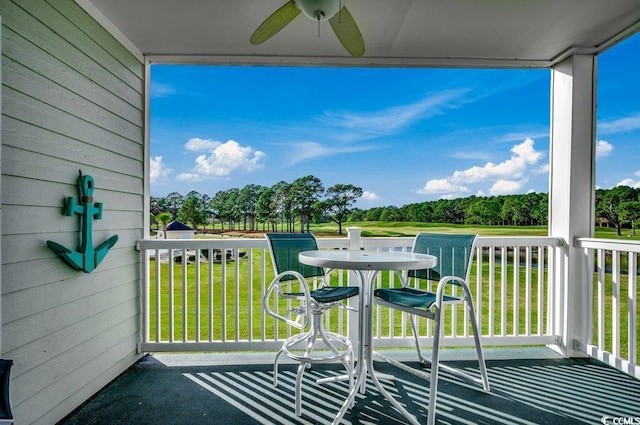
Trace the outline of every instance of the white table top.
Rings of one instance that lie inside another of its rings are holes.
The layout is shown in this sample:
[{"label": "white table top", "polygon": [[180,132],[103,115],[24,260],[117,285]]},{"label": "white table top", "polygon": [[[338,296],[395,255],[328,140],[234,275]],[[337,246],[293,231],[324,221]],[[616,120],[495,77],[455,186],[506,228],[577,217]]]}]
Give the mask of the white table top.
[{"label": "white table top", "polygon": [[414,253],[388,251],[388,252],[352,250],[313,250],[309,251],[304,251],[299,254],[299,261],[307,265],[337,269],[360,270],[417,270],[435,267],[437,263],[436,257],[431,255]]}]

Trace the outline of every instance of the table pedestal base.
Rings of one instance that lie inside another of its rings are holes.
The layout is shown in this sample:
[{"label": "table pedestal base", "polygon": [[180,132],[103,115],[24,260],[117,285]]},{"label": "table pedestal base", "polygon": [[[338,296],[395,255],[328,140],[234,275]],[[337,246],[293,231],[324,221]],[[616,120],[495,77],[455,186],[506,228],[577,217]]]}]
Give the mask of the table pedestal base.
[{"label": "table pedestal base", "polygon": [[[372,306],[373,282],[379,270],[370,270],[364,271],[358,270],[354,270],[358,276],[360,283],[360,312],[359,335],[361,346],[358,352],[358,358],[357,367],[355,372],[357,376],[356,382],[335,418],[332,424],[337,425],[339,424],[349,408],[353,407],[355,400],[355,396],[359,389],[362,394],[365,394],[366,380],[368,374],[380,393],[413,425],[420,425],[416,418],[412,415],[389,393],[381,385],[375,372],[373,364],[372,333]],[[384,374],[382,377],[386,379],[393,378],[393,376]]]}]

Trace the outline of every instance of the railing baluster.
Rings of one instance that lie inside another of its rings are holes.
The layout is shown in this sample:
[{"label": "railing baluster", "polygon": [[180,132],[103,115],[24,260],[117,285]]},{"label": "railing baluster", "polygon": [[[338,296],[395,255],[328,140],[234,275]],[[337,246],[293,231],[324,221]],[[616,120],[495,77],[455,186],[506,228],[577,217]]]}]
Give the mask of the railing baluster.
[{"label": "railing baluster", "polygon": [[553,335],[559,335],[558,328],[558,323],[560,319],[560,315],[558,311],[558,305],[560,302],[560,298],[559,294],[560,290],[560,283],[555,281],[559,267],[558,252],[558,247],[551,247],[548,259],[549,264],[548,283],[548,313],[549,317],[547,329],[547,333]]},{"label": "railing baluster", "polygon": [[605,350],[605,327],[606,311],[605,306],[606,298],[605,289],[606,285],[605,278],[605,251],[602,249],[598,249],[598,326],[598,346],[600,350]]},{"label": "railing baluster", "polygon": [[220,264],[221,272],[221,279],[220,283],[221,289],[221,341],[227,341],[227,335],[226,331],[227,325],[226,321],[227,317],[227,313],[226,309],[227,301],[226,286],[227,278],[226,255],[226,249],[222,247],[221,254],[221,260]]},{"label": "railing baluster", "polygon": [[495,285],[496,284],[495,277],[495,247],[491,246],[489,249],[489,322],[488,320],[489,328],[489,336],[493,337],[495,334]]},{"label": "railing baluster", "polygon": [[213,319],[214,315],[214,273],[213,250],[209,248],[208,253],[208,315],[209,313],[208,322],[208,338],[209,342],[214,341],[214,323]]},{"label": "railing baluster", "polygon": [[[484,303],[482,301],[482,280],[478,278],[478,270],[482,270],[482,248],[476,246],[476,250],[473,254],[476,258],[476,298],[473,306],[476,311],[476,318],[478,322],[480,330],[480,334],[482,334],[482,311],[484,307]],[[469,289],[473,288],[472,282],[469,282]],[[469,321],[465,319],[465,323],[468,325]],[[466,335],[470,335],[467,330]],[[465,318],[467,317],[465,314]]]},{"label": "railing baluster", "polygon": [[545,271],[545,248],[539,245],[537,248],[537,268],[538,272],[537,287],[537,310],[536,335],[543,335],[543,326],[545,314],[544,315]]},{"label": "railing baluster", "polygon": [[615,357],[618,357],[620,353],[620,321],[621,317],[620,310],[621,303],[620,302],[621,291],[620,268],[620,251],[612,251],[612,287],[613,291],[612,300],[612,321],[611,325],[612,337],[612,352]]},{"label": "railing baluster", "polygon": [[156,322],[156,342],[161,342],[161,327],[162,323],[161,308],[162,304],[161,303],[161,287],[162,289],[161,281],[160,264],[161,266],[160,255],[160,249],[156,249],[155,252],[156,257],[155,266],[155,288],[156,308],[155,312]]},{"label": "railing baluster", "polygon": [[173,251],[171,248],[169,258],[169,296],[168,300],[169,306],[169,342],[175,342],[175,317],[174,294],[174,282],[175,270],[174,265],[175,263],[174,258]]},{"label": "railing baluster", "polygon": [[532,261],[532,256],[531,247],[524,247],[525,251],[525,335],[531,335],[531,305],[532,299],[531,295],[532,287],[531,289]]},{"label": "railing baluster", "polygon": [[514,246],[513,249],[513,307],[512,305],[513,313],[513,335],[516,336],[520,334],[519,327],[519,310],[520,312],[519,303],[520,292],[519,265],[519,259],[520,249],[518,246]]},{"label": "railing baluster", "polygon": [[187,250],[186,248],[182,250],[182,273],[181,277],[182,281],[182,288],[181,286],[182,294],[182,341],[187,343],[187,329],[188,321],[187,298],[187,275],[188,263]]},{"label": "railing baluster", "polygon": [[[479,324],[480,332],[482,335],[483,331],[483,311],[484,307],[483,298],[483,292],[482,288],[483,280],[482,272],[483,266],[483,249],[477,246],[475,255],[476,257],[476,301],[474,307],[476,311],[477,320]],[[468,326],[468,320],[465,320],[465,325]],[[465,331],[465,335],[469,335],[468,331]]]},{"label": "railing baluster", "polygon": [[[247,340],[252,342],[253,338],[253,319],[254,313],[253,304],[254,300],[253,295],[253,285],[249,283],[253,282],[253,270],[252,266],[253,262],[253,255],[252,250],[249,250],[247,254],[247,275],[248,297],[248,308],[247,329],[248,335]],[[240,264],[239,250],[236,250],[236,263]]]},{"label": "railing baluster", "polygon": [[[261,272],[260,285],[261,290],[260,295],[261,301],[260,305],[262,305],[262,296],[266,291],[267,286],[266,275],[266,249],[260,249],[261,257],[260,268]],[[266,341],[266,315],[263,308],[260,308],[261,325],[260,328],[261,341]]]},{"label": "railing baluster", "polygon": [[[200,249],[195,249],[195,280],[196,278],[195,287],[195,341],[200,343],[201,337],[200,333],[201,325],[201,296],[200,292],[201,288],[200,261],[201,252]],[[185,298],[187,298],[187,294],[184,294]]]},{"label": "railing baluster", "polygon": [[[235,302],[234,329],[234,341],[239,341],[240,339],[240,283],[240,271],[239,267],[240,263],[237,258],[234,262],[234,272],[235,270],[234,282],[235,291],[234,298]],[[226,257],[226,251],[225,254]]]},{"label": "railing baluster", "polygon": [[628,337],[627,335],[628,343],[627,357],[632,364],[636,364],[637,360],[637,343],[636,339],[637,319],[637,280],[638,268],[637,253],[628,252],[628,276],[629,280],[628,285]]},{"label": "railing baluster", "polygon": [[500,336],[507,336],[507,247],[501,247],[501,329]]}]

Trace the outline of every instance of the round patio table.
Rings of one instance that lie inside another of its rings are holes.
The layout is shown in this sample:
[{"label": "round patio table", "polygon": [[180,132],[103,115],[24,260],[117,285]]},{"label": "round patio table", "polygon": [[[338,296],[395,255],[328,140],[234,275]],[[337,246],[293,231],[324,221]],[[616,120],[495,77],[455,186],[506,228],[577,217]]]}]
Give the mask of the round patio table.
[{"label": "round patio table", "polygon": [[426,269],[436,266],[437,260],[435,256],[424,254],[390,251],[386,252],[372,251],[338,250],[312,250],[299,253],[299,261],[307,265],[326,268],[351,270],[355,272],[360,282],[358,341],[359,345],[357,366],[356,370],[357,380],[332,424],[338,424],[354,401],[358,388],[365,388],[365,381],[368,373],[380,393],[412,424],[419,425],[417,419],[412,415],[382,387],[376,375],[373,365],[372,330],[373,305],[373,286],[376,275],[383,270],[397,271]]}]

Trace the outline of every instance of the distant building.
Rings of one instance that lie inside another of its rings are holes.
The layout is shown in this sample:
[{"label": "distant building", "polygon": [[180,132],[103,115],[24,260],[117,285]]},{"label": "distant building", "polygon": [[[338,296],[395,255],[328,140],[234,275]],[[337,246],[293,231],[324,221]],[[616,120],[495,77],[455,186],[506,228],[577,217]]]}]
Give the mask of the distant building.
[{"label": "distant building", "polygon": [[[195,233],[196,231],[192,228],[178,221],[173,221],[167,225],[166,230],[166,239],[195,239]],[[158,238],[161,239],[163,238],[162,231],[158,231]]]}]

